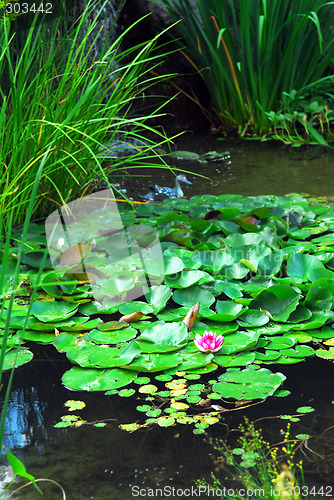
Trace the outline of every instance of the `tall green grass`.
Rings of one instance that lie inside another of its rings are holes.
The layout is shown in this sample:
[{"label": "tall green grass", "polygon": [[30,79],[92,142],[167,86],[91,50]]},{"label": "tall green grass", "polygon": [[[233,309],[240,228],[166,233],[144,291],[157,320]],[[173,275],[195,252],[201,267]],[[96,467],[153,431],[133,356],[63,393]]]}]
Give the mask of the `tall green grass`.
[{"label": "tall green grass", "polygon": [[[212,97],[215,111],[225,129],[233,129],[242,134],[246,132],[265,134],[273,132],[273,115],[269,113],[283,111],[283,100],[286,104],[285,93],[289,95],[293,90],[301,94],[326,81],[334,82],[333,67],[334,27],[334,2],[322,0],[241,0],[237,1],[227,0],[161,0],[175,20],[181,20],[178,26],[185,43],[184,53],[203,78]],[[296,114],[290,121],[300,121],[307,133],[312,133],[312,122],[308,128],[309,115]]]},{"label": "tall green grass", "polygon": [[[126,30],[109,45],[105,44],[99,55],[95,49],[95,41],[100,36],[103,26],[98,30],[98,16],[108,1],[89,0],[84,11],[67,31],[65,20],[60,18],[49,23],[40,23],[37,15],[31,28],[23,33],[13,33],[4,26],[0,36],[0,180],[1,184],[0,207],[2,218],[2,231],[9,227],[9,214],[13,213],[13,226],[19,225],[24,221],[31,191],[40,159],[49,150],[48,158],[42,173],[33,211],[36,216],[44,217],[58,205],[84,194],[94,178],[106,177],[101,167],[101,145],[114,140],[125,142],[130,138],[143,139],[151,133],[151,140],[146,140],[144,150],[138,148],[134,160],[115,157],[110,162],[108,173],[125,166],[157,165],[156,143],[167,141],[164,135],[150,127],[149,119],[162,113],[158,105],[153,112],[136,103],[145,96],[146,90],[160,78],[151,72],[163,59],[169,48],[159,42],[160,35],[149,41],[121,51],[121,42],[133,26]],[[23,43],[17,44],[18,35]]]}]

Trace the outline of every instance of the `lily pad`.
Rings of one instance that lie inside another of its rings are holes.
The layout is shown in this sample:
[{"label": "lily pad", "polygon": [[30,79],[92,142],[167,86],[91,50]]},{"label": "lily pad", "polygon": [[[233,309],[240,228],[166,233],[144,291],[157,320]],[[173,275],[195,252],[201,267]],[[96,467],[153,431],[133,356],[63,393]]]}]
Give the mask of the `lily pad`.
[{"label": "lily pad", "polygon": [[220,382],[215,383],[212,388],[214,392],[221,394],[225,398],[231,398],[239,400],[260,399],[264,399],[273,394],[286,378],[281,372],[273,373],[266,368],[262,368],[257,371],[250,367],[242,370],[232,370],[227,372],[219,377]]},{"label": "lily pad", "polygon": [[153,353],[151,354],[138,354],[135,359],[131,363],[127,365],[127,370],[132,370],[146,372],[152,372],[163,371],[177,366],[181,364],[183,360],[182,356],[178,353],[161,354],[159,353]]},{"label": "lily pad", "polygon": [[129,372],[129,371],[116,368],[104,370],[98,369],[87,369],[79,367],[73,367],[64,374],[62,378],[63,384],[67,387],[74,390],[97,391],[104,391],[123,387],[131,383],[137,376],[136,372]]},{"label": "lily pad", "polygon": [[49,323],[56,321],[67,319],[75,314],[78,308],[78,304],[72,304],[65,302],[34,302],[32,307],[31,312],[39,321]]},{"label": "lily pad", "polygon": [[6,353],[4,358],[3,371],[11,369],[15,366],[15,368],[16,368],[31,361],[33,358],[33,353],[27,349],[19,348],[17,349],[13,349]]},{"label": "lily pad", "polygon": [[137,330],[131,327],[126,328],[121,330],[110,332],[105,332],[94,329],[89,333],[89,340],[99,344],[116,344],[120,342],[125,342],[130,340],[134,338],[137,334]]},{"label": "lily pad", "polygon": [[136,340],[136,344],[138,345],[142,352],[149,353],[174,351],[179,349],[188,342],[188,334],[186,324],[182,323],[174,323],[157,325],[151,328],[147,328]]},{"label": "lily pad", "polygon": [[251,302],[250,307],[253,309],[258,309],[261,311],[268,311],[274,320],[284,322],[288,319],[291,313],[297,308],[300,295],[295,289],[287,285],[282,284],[278,285],[274,285],[259,293],[256,299]]}]

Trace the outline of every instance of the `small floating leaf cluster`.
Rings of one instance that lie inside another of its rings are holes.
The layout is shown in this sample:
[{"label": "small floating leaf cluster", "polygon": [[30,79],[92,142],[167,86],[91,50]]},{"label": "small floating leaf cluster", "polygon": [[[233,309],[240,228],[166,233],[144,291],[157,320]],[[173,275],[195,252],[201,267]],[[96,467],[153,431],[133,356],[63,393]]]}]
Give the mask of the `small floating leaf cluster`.
[{"label": "small floating leaf cluster", "polygon": [[[206,196],[185,199],[168,200],[161,204],[140,204],[135,214],[131,205],[122,204],[119,208],[124,225],[147,224],[157,229],[163,251],[165,270],[164,283],[152,287],[145,300],[127,301],[125,290],[119,303],[105,297],[101,302],[94,302],[88,280],[76,280],[74,274],[52,270],[50,261],[46,265],[42,277],[42,282],[23,333],[23,340],[52,344],[75,365],[63,375],[63,384],[72,389],[94,391],[115,391],[124,396],[133,394],[133,389],[122,389],[143,376],[161,372],[170,375],[180,372],[202,376],[219,369],[219,374],[211,388],[218,397],[239,400],[256,400],[277,394],[285,376],[280,373],[273,373],[262,365],[298,363],[315,354],[326,359],[334,359],[334,235],[334,210],[328,205],[319,204],[313,199],[296,195],[280,198],[276,196],[244,197],[236,195]],[[23,364],[31,359],[31,352],[19,345],[31,291],[45,243],[44,228],[32,223],[26,253],[22,257],[21,285],[16,294],[14,313],[10,319],[11,333],[8,345],[10,349],[6,355],[6,367],[10,368],[15,349],[20,349]],[[218,338],[223,337],[221,349],[202,352],[193,340],[198,335],[203,336],[205,331],[214,332]],[[190,329],[183,321],[190,309],[199,302],[199,314]],[[17,232],[13,244],[8,270],[15,265]],[[103,255],[101,248],[91,252],[92,260],[107,258],[107,249]],[[6,300],[0,321],[6,321]],[[136,272],[135,267],[131,271],[132,281]],[[131,319],[134,312],[135,322],[129,323]],[[159,418],[155,411],[151,418]]]}]

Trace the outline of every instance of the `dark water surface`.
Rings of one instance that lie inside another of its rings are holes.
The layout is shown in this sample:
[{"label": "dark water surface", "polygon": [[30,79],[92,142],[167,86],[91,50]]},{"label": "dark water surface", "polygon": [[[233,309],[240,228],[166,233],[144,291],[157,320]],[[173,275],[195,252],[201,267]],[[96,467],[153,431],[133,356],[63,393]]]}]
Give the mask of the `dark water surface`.
[{"label": "dark water surface", "polygon": [[[230,152],[230,160],[209,163],[195,161],[171,159],[166,158],[167,163],[173,167],[205,176],[205,179],[188,173],[187,178],[192,182],[192,186],[185,186],[184,191],[186,197],[207,193],[219,195],[228,193],[252,196],[267,194],[284,195],[292,192],[307,193],[318,196],[334,196],[334,152],[320,146],[309,147],[305,146],[298,148],[272,141],[264,142],[233,139],[218,140],[215,136],[205,137],[187,133],[177,139],[177,149],[190,151],[202,154],[209,151]],[[146,194],[149,184],[174,187],[174,175],[167,170],[150,170],[150,175],[146,178],[121,180],[122,187],[128,188],[128,194],[138,200],[137,193]],[[148,175],[143,169],[135,172]]]},{"label": "dark water surface", "polygon": [[[162,488],[170,485],[180,489],[191,488],[194,480],[203,477],[209,478],[214,467],[213,450],[200,435],[193,435],[191,427],[181,426],[165,429],[156,429],[128,434],[118,428],[119,423],[128,423],[143,419],[135,408],[138,403],[134,398],[107,397],[102,393],[87,393],[70,391],[63,387],[60,380],[63,373],[72,365],[52,347],[32,346],[35,353],[33,361],[15,371],[4,444],[22,460],[30,473],[39,478],[49,478],[60,483],[65,490],[69,500],[112,500],[136,498],[133,486],[144,488],[139,498],[167,498],[167,496],[152,496],[147,488]],[[245,195],[275,194],[282,195],[291,192],[304,192],[320,196],[332,196],[334,192],[334,154],[321,148],[292,148],[276,143],[242,142],[234,140],[217,141],[214,137],[202,139],[189,134],[178,140],[178,149],[203,153],[209,151],[230,151],[230,159],[226,161],[206,163],[173,160],[170,165],[205,175],[208,179],[201,179],[191,174],[186,176],[194,183],[185,189],[186,196],[207,193],[213,194],[234,193]],[[291,366],[269,366],[288,376],[283,386],[291,391],[291,396],[268,401],[247,410],[228,413],[224,420],[209,430],[212,436],[221,437],[226,435],[226,423],[231,428],[235,428],[246,414],[253,419],[292,413],[301,405],[312,406],[316,411],[303,417],[300,422],[292,425],[292,435],[308,433],[312,436],[302,454],[307,481],[310,486],[333,486],[331,494],[325,497],[334,499],[334,366],[332,362],[316,358]],[[69,399],[81,399],[88,405],[85,409],[75,413],[90,422],[107,418],[112,420],[106,428],[86,427],[59,429],[53,427],[67,411],[63,404]],[[149,183],[173,186],[172,173],[158,170],[146,179],[121,179],[122,187],[127,187],[129,196],[137,197],[138,192],[144,194]],[[44,493],[43,497],[31,487],[21,490],[15,498],[54,500],[62,498],[60,490],[47,483],[39,483]],[[280,428],[286,428],[286,421],[275,419],[263,419],[261,426],[270,442],[277,442],[281,439]],[[0,466],[0,484],[8,479],[10,472],[4,456]],[[190,498],[185,496],[173,496],[177,498]],[[309,498],[325,498],[320,495]],[[200,498],[213,498],[205,495]]]}]

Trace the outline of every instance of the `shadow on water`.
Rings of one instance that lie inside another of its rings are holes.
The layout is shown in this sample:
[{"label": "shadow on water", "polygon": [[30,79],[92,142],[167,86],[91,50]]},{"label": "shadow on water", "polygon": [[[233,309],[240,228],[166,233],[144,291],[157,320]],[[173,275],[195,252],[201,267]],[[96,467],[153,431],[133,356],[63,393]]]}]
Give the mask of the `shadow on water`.
[{"label": "shadow on water", "polygon": [[[119,500],[133,497],[132,487],[144,488],[141,497],[164,498],[150,494],[148,488],[173,487],[183,489],[192,487],[194,480],[203,477],[209,478],[214,467],[213,452],[200,435],[193,435],[191,427],[181,426],[164,429],[159,428],[128,434],[119,429],[117,425],[143,419],[135,409],[138,402],[133,398],[107,397],[102,393],[72,392],[61,385],[61,375],[72,365],[53,348],[34,345],[34,361],[15,370],[14,382],[10,400],[4,444],[24,462],[28,471],[37,477],[49,478],[60,483],[65,489],[68,499]],[[201,139],[188,134],[178,140],[178,149],[204,153],[208,151],[230,151],[230,160],[204,164],[196,161],[173,161],[170,165],[205,175],[208,179],[187,175],[193,184],[186,188],[186,197],[206,193],[214,194],[233,193],[245,195],[274,194],[281,195],[291,192],[307,192],[314,195],[330,195],[334,194],[333,153],[320,148],[290,148],[277,143],[244,142],[233,140],[218,141],[213,137]],[[277,366],[276,370],[288,376],[284,386],[292,392],[289,397],[272,399],[250,409],[227,413],[221,423],[210,428],[209,433],[215,437],[225,436],[227,427],[234,430],[246,415],[253,419],[259,419],[266,438],[272,443],[281,440],[280,430],[286,428],[286,422],[276,417],[280,414],[293,414],[300,405],[312,406],[316,411],[302,417],[300,421],[292,425],[292,434],[307,433],[312,436],[303,456],[308,485],[329,485],[334,474],[333,446],[334,442],[334,391],[333,387],[334,367],[332,362],[314,358],[292,366]],[[77,428],[53,428],[61,416],[67,413],[63,403],[69,399],[85,400],[86,408],[76,413],[88,421],[112,419],[110,425],[102,429],[87,425]],[[146,178],[135,179],[123,178],[120,184],[128,189],[128,195],[137,198],[137,194],[146,192],[145,186],[153,183],[172,186],[173,180],[172,173],[156,170]],[[60,490],[46,483],[41,483],[45,500],[61,498]],[[30,487],[22,490],[16,498],[33,500],[41,498],[39,493]],[[3,455],[0,467],[0,483],[8,478],[9,469]]]}]

